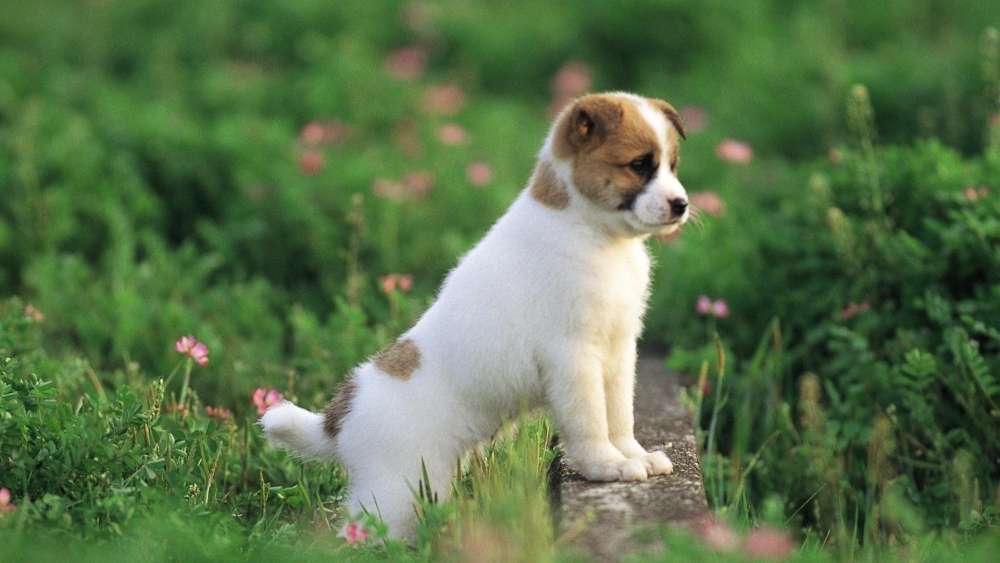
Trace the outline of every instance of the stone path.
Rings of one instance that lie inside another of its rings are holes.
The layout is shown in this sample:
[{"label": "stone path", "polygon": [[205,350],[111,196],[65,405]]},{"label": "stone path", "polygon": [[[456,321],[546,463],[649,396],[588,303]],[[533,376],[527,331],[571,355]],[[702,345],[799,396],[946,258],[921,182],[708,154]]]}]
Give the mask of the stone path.
[{"label": "stone path", "polygon": [[689,413],[679,400],[677,377],[667,372],[660,358],[641,358],[638,365],[635,411],[637,439],[647,450],[664,450],[673,462],[673,475],[655,477],[643,482],[624,483],[620,482],[604,483],[587,482],[559,459],[553,469],[552,490],[561,536],[601,560],[610,561],[643,549],[641,530],[650,530],[662,525],[682,525],[708,511],[695,438]]}]

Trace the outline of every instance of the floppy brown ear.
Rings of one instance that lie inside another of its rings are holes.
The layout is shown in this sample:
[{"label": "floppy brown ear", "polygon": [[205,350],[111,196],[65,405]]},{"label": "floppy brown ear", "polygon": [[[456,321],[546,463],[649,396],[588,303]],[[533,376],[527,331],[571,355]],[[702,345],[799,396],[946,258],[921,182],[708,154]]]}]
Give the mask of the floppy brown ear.
[{"label": "floppy brown ear", "polygon": [[663,100],[657,99],[650,99],[651,103],[665,114],[667,118],[675,127],[682,139],[686,139],[686,132],[679,112],[669,103]]},{"label": "floppy brown ear", "polygon": [[556,150],[557,155],[561,157],[567,157],[585,148],[598,146],[606,139],[607,135],[617,127],[623,119],[624,111],[620,101],[599,95],[591,95],[578,99],[564,115],[558,131]]}]

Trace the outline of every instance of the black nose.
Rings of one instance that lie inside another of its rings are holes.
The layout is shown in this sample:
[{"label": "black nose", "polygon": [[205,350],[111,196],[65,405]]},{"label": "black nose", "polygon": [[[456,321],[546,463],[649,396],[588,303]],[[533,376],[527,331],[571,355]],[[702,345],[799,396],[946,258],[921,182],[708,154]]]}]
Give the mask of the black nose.
[{"label": "black nose", "polygon": [[682,215],[686,210],[688,205],[688,201],[684,198],[676,198],[668,200],[673,215],[678,216]]}]

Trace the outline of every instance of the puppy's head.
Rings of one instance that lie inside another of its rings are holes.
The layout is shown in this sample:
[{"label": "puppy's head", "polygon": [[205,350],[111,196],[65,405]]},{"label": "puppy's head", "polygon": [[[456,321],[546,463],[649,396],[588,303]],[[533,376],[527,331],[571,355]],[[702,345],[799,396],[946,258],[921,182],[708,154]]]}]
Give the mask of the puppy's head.
[{"label": "puppy's head", "polygon": [[680,144],[685,134],[678,112],[666,101],[621,93],[588,95],[578,99],[559,116],[554,127],[551,146],[552,156],[567,165],[572,185],[587,208],[588,215],[618,233],[633,236],[673,232],[689,218],[687,194],[676,176]]}]

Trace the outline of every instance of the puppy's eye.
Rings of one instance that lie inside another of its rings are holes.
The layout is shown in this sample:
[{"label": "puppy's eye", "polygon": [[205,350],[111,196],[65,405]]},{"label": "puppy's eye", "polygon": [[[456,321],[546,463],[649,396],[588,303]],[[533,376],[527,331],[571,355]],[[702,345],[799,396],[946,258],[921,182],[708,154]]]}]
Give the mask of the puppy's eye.
[{"label": "puppy's eye", "polygon": [[632,171],[641,176],[646,177],[650,175],[654,168],[652,152],[647,154],[633,160],[627,165]]}]

